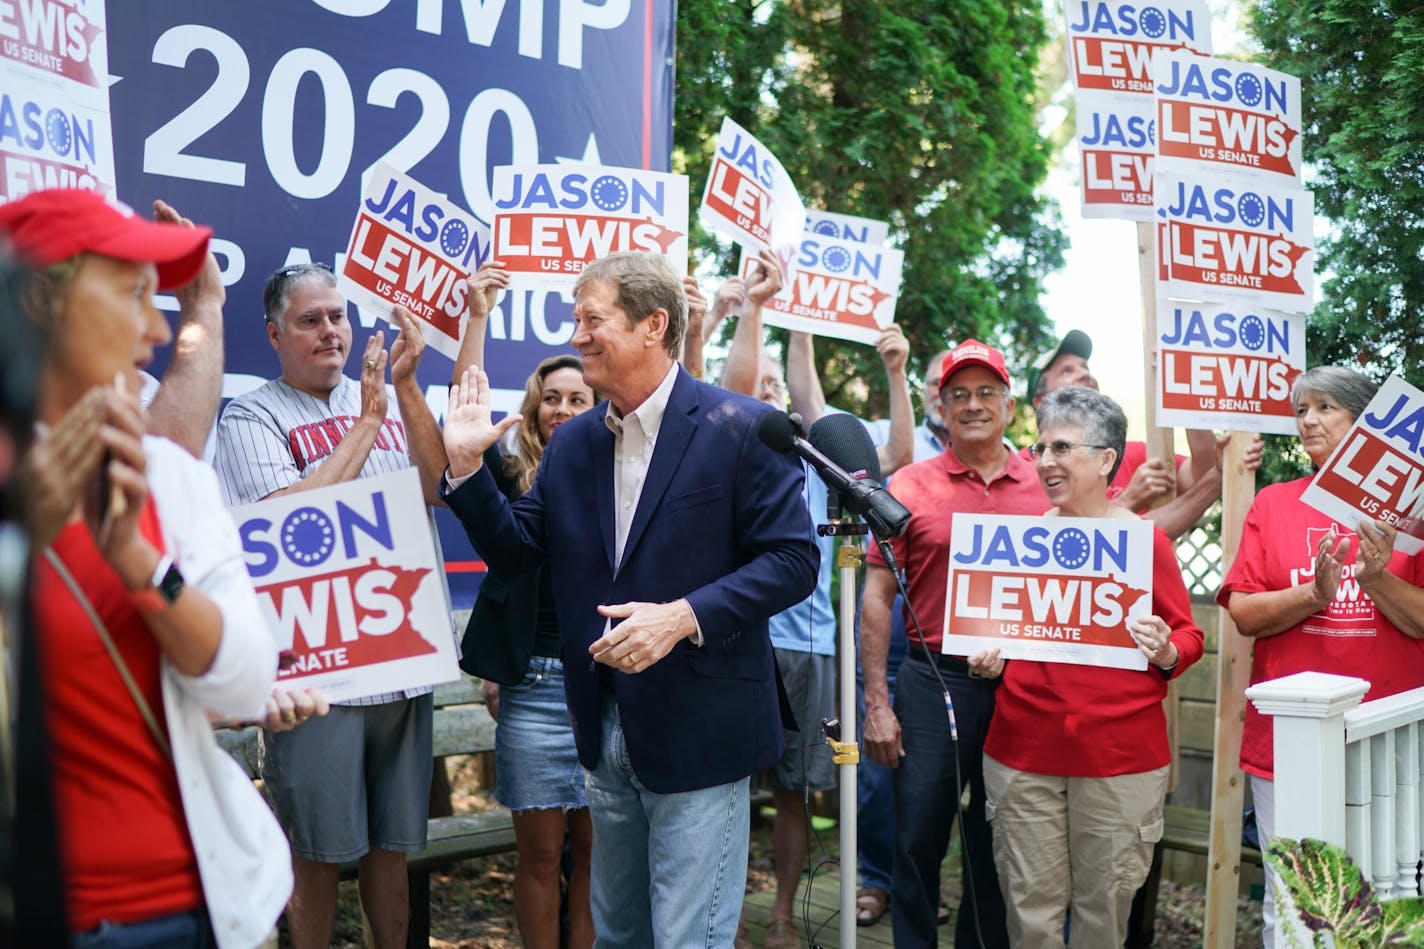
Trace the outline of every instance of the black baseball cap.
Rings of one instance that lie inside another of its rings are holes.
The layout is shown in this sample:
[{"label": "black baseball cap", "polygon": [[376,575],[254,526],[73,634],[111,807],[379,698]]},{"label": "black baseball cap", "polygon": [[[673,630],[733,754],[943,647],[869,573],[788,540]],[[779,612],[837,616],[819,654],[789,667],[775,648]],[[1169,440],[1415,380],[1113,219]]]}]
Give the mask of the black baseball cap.
[{"label": "black baseball cap", "polygon": [[1026,399],[1032,404],[1040,377],[1061,354],[1075,355],[1086,360],[1091,358],[1093,347],[1092,339],[1085,333],[1074,328],[1064,335],[1056,348],[1041,355],[1032,365],[1027,373],[1027,384]]}]

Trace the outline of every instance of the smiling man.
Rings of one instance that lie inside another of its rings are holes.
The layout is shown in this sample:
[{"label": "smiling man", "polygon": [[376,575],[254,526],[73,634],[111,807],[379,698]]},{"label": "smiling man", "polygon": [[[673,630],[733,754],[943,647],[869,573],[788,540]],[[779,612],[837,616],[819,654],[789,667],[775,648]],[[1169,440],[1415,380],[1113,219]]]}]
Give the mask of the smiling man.
[{"label": "smiling man", "polygon": [[493,573],[510,577],[549,562],[564,655],[566,696],[587,784],[594,831],[591,903],[600,947],[727,946],[733,942],[744,889],[749,827],[749,775],[779,759],[784,743],[767,618],[807,597],[815,583],[818,559],[805,504],[800,464],[760,443],[755,429],[770,407],[695,380],[677,364],[688,317],[680,279],[657,254],[618,253],[585,268],[575,289],[573,344],[582,357],[586,383],[607,398],[607,410],[591,410],[569,421],[547,447],[534,487],[511,505],[482,464],[483,454],[519,417],[491,422],[486,374],[472,367],[452,389],[443,438],[450,461],[446,499]]},{"label": "smiling man", "polygon": [[[414,376],[425,343],[413,318],[400,306],[394,311],[403,328],[386,353],[380,330],[367,338],[359,381],[343,374],[353,341],[346,300],[336,288],[333,272],[322,265],[296,264],[276,270],[264,287],[265,330],[283,371],[280,377],[230,402],[219,421],[216,466],[226,502],[232,506],[417,466],[428,502],[438,502],[437,482],[446,466],[439,430]],[[408,923],[406,852],[423,849],[426,836],[432,738],[432,687],[378,695],[332,707],[329,715],[292,732],[268,735],[263,775],[293,848],[295,885],[288,917],[292,944],[299,949],[328,946],[334,922],[340,863],[357,859],[362,900],[378,948],[405,946]],[[393,386],[384,383],[388,355]]]},{"label": "smiling man", "polygon": [[[896,578],[877,547],[870,548],[861,620],[861,649],[865,702],[864,745],[869,758],[893,770],[894,842],[891,906],[895,945],[902,947],[936,947],[940,870],[964,786],[971,788],[971,799],[962,817],[963,861],[968,885],[958,913],[955,944],[960,949],[1008,946],[1004,906],[994,865],[985,807],[982,747],[994,706],[994,682],[972,676],[965,658],[941,654],[952,516],[956,512],[1038,516],[1049,506],[1032,465],[1004,444],[1004,433],[1014,408],[1009,375],[1001,351],[970,339],[951,350],[941,362],[938,396],[950,442],[939,456],[901,468],[894,477],[895,496],[913,513],[907,533],[888,542],[905,573],[909,604],[922,627],[922,640],[908,615],[909,649],[897,675],[892,708],[887,676],[887,656]],[[957,721],[957,737],[950,731],[940,678],[949,692]]]}]

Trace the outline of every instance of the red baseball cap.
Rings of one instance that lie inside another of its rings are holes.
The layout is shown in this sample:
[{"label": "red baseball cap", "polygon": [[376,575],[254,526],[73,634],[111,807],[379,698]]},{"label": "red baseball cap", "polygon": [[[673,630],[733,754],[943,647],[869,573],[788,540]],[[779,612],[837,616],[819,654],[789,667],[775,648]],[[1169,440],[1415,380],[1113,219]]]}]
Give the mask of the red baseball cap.
[{"label": "red baseball cap", "polygon": [[981,366],[991,371],[1009,386],[1011,382],[1002,351],[970,338],[950,351],[941,362],[940,387],[945,387],[953,374],[961,369],[976,365]]},{"label": "red baseball cap", "polygon": [[212,231],[206,227],[187,227],[145,220],[110,203],[95,192],[79,189],[49,189],[30,193],[23,198],[0,206],[0,232],[6,236],[15,254],[30,267],[44,268],[82,253],[91,253],[126,261],[156,264],[159,290],[180,287],[191,281],[203,265]]}]

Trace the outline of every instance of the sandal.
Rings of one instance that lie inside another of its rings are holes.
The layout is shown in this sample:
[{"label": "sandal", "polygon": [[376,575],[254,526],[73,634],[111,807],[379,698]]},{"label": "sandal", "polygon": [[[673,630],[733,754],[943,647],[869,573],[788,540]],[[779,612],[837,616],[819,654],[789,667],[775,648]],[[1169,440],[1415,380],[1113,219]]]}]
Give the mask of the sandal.
[{"label": "sandal", "polygon": [[855,915],[857,926],[865,927],[875,925],[883,916],[888,909],[889,901],[889,894],[882,889],[874,887],[866,887],[860,889],[857,894]]}]

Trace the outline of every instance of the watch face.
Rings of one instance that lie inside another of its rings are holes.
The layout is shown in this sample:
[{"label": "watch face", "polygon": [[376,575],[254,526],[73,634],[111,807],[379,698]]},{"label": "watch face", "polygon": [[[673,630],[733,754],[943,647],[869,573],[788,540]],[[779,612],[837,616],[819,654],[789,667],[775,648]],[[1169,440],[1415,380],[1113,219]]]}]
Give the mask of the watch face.
[{"label": "watch face", "polygon": [[181,573],[176,565],[171,565],[157,587],[163,598],[169,603],[173,603],[184,586],[184,580]]}]

